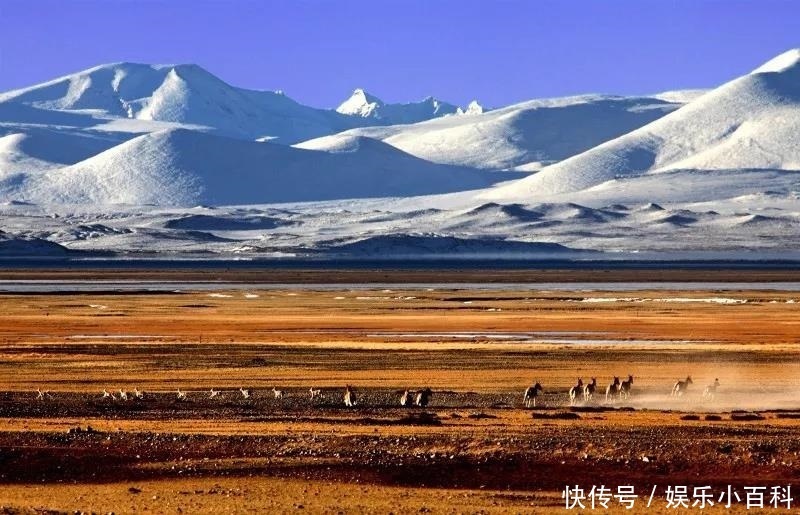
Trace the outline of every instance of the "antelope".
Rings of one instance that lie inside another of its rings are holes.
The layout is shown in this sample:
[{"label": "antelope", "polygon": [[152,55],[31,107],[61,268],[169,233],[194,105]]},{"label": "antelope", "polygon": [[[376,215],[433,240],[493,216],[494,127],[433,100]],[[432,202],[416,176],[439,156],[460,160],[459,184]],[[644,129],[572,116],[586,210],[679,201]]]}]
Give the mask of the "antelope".
[{"label": "antelope", "polygon": [[124,401],[128,401],[129,399],[128,393],[125,391],[121,389],[120,388],[118,394],[120,399]]},{"label": "antelope", "polygon": [[583,391],[583,383],[582,378],[578,378],[577,384],[571,388],[569,391],[570,405],[574,405],[576,403],[578,394]]},{"label": "antelope", "polygon": [[414,393],[408,390],[405,390],[402,395],[400,399],[400,405],[403,407],[408,407],[412,406],[413,394]]},{"label": "antelope", "polygon": [[673,387],[671,394],[674,397],[681,397],[685,394],[688,389],[689,385],[693,384],[691,376],[687,376],[686,380],[681,381],[677,381]]},{"label": "antelope", "polygon": [[583,391],[584,402],[590,402],[593,398],[595,392],[597,388],[597,382],[596,378],[592,377],[590,382],[584,386]]},{"label": "antelope", "polygon": [[614,376],[613,382],[608,386],[606,390],[605,397],[606,402],[610,402],[613,401],[614,395],[618,395],[619,391],[620,381],[618,376]]},{"label": "antelope", "polygon": [[415,404],[419,407],[425,408],[429,404],[430,398],[432,395],[432,391],[430,388],[426,388],[418,392],[417,393],[415,399]]},{"label": "antelope", "polygon": [[241,388],[239,389],[244,399],[249,399],[251,395],[250,390],[248,389]]},{"label": "antelope", "polygon": [[344,403],[346,407],[351,407],[355,406],[356,402],[357,402],[355,393],[351,386],[347,385],[345,390],[344,397]]},{"label": "antelope", "polygon": [[213,399],[220,395],[221,392],[212,388],[211,387],[209,394],[209,398]]},{"label": "antelope", "polygon": [[111,393],[104,389],[102,392],[102,397],[103,399],[107,399],[116,400],[116,397]]},{"label": "antelope", "polygon": [[42,391],[39,387],[36,391],[37,396],[36,399],[39,400],[43,400],[52,399],[52,394],[47,390]]},{"label": "antelope", "polygon": [[619,386],[619,397],[627,399],[630,398],[633,381],[634,379],[632,375],[629,375],[627,380],[622,381]]},{"label": "antelope", "polygon": [[706,386],[703,393],[703,398],[713,401],[716,395],[716,391],[720,384],[718,378],[713,383]]},{"label": "antelope", "polygon": [[536,382],[534,385],[527,388],[524,393],[524,403],[525,407],[536,407],[536,400],[538,396],[539,392],[543,392],[543,388],[539,382]]},{"label": "antelope", "polygon": [[137,387],[135,387],[133,393],[133,394],[136,399],[143,400],[144,398],[144,393],[143,391],[139,391]]},{"label": "antelope", "polygon": [[283,390],[279,390],[274,387],[272,389],[274,396],[275,399],[282,399],[284,395],[284,394]]},{"label": "antelope", "polygon": [[177,400],[180,401],[186,401],[187,399],[187,395],[184,391],[183,393],[178,387],[177,392]]},{"label": "antelope", "polygon": [[320,390],[322,389],[316,389],[312,387],[309,389],[310,397],[312,401],[317,397],[321,396],[322,391]]}]

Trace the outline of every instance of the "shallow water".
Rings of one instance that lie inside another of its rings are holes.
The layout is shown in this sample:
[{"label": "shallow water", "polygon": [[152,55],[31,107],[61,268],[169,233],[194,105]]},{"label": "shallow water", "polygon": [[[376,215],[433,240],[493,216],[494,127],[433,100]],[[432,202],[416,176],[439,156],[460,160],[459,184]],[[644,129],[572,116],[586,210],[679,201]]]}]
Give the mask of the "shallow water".
[{"label": "shallow water", "polygon": [[800,291],[800,282],[592,282],[570,283],[559,282],[545,283],[332,283],[257,283],[121,280],[0,280],[0,292],[15,293],[130,291],[197,291],[252,290],[356,291],[385,289],[396,290],[467,290],[490,291],[520,291],[529,290],[533,292],[561,291],[578,292],[606,291],[613,292],[652,290],[693,291],[703,290],[724,291],[757,291],[762,290],[785,291]]}]

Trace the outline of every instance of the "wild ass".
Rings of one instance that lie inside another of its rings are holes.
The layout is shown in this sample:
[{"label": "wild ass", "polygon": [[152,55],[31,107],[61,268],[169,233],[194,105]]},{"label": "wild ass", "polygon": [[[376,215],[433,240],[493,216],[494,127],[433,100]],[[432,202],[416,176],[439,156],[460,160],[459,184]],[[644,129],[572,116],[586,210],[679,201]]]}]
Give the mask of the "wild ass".
[{"label": "wild ass", "polygon": [[597,388],[597,381],[595,377],[591,377],[591,382],[585,385],[583,389],[584,402],[589,402],[593,400],[594,395]]},{"label": "wild ass", "polygon": [[689,385],[693,384],[691,376],[687,376],[686,380],[680,381],[680,380],[675,383],[672,390],[671,395],[675,397],[681,397],[685,394],[688,389]]},{"label": "wild ass", "polygon": [[622,398],[628,399],[631,394],[632,386],[634,379],[632,375],[629,375],[627,380],[622,381],[619,386],[619,397]]},{"label": "wild ass", "polygon": [[543,388],[539,382],[536,382],[534,385],[527,388],[524,393],[524,403],[525,407],[536,407],[536,401],[539,393],[543,391]]},{"label": "wild ass", "polygon": [[608,385],[605,394],[605,398],[606,402],[613,402],[615,396],[618,396],[619,392],[620,380],[618,376],[614,376],[612,383]]},{"label": "wild ass", "polygon": [[570,405],[574,405],[577,401],[578,394],[582,394],[583,390],[583,383],[582,378],[578,378],[576,385],[569,389],[569,393]]},{"label": "wild ass", "polygon": [[717,389],[720,384],[718,378],[716,378],[713,383],[706,386],[703,393],[703,398],[708,399],[706,400],[713,401],[715,398]]},{"label": "wild ass", "polygon": [[346,407],[351,407],[355,406],[356,402],[357,402],[355,393],[351,386],[347,384],[345,391],[343,400]]}]

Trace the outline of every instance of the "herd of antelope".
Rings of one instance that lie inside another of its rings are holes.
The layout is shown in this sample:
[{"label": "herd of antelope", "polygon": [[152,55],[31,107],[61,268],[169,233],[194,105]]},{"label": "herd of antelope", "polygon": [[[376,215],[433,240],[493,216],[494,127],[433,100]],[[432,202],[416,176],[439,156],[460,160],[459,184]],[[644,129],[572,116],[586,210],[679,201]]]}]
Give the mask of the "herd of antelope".
[{"label": "herd of antelope", "polygon": [[[570,407],[580,403],[589,404],[598,400],[597,396],[602,395],[602,390],[598,391],[597,378],[592,377],[589,383],[584,384],[583,379],[578,377],[576,384],[567,390]],[[634,379],[633,375],[629,375],[624,381],[615,376],[605,389],[604,396],[605,403],[613,403],[630,399],[632,395]],[[405,389],[400,396],[398,404],[402,407],[427,407],[433,394],[430,387],[415,391]],[[145,399],[145,393],[137,388],[129,392],[120,388],[116,393],[103,389],[99,398],[113,401],[129,401]],[[537,398],[545,389],[537,382],[524,390],[523,403],[525,407],[536,407]],[[686,379],[675,382],[669,394],[672,397],[679,398],[684,396],[693,382],[690,375]],[[347,407],[355,407],[358,402],[356,393],[352,386],[347,385],[342,396],[343,404]],[[702,393],[703,400],[714,401],[720,383],[716,378],[713,383],[706,386]],[[224,391],[212,388],[203,395],[209,399],[224,399],[228,393],[236,396],[236,390]],[[50,400],[54,398],[50,391],[37,388],[35,394],[38,401]],[[322,397],[322,389],[312,387],[308,389],[311,402]],[[189,401],[189,393],[178,388],[175,393],[177,401]],[[253,393],[248,389],[241,387],[237,392],[244,400],[251,399]],[[284,391],[273,387],[271,392],[275,400],[281,401],[285,395]],[[193,391],[193,396],[199,393]]]}]

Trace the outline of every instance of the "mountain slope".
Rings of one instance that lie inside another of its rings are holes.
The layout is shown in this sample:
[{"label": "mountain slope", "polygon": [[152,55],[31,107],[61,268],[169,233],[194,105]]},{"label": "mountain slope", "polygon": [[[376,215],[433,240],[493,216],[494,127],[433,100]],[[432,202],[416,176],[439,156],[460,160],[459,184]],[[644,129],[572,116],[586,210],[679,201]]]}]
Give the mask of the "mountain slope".
[{"label": "mountain slope", "polygon": [[132,63],[114,63],[96,67],[31,87],[0,94],[0,105],[13,103],[50,111],[55,117],[59,111],[92,110],[107,116],[182,123],[206,126],[226,135],[248,139],[265,138],[285,143],[290,143],[358,126],[357,119],[327,110],[317,109],[300,104],[280,93],[250,90],[233,87],[196,65],[151,65]]},{"label": "mountain slope", "polygon": [[723,170],[727,169],[800,170],[800,50],[791,50],[745,76],[733,80],[701,96],[680,109],[658,120],[588,151],[546,168],[536,175],[496,189],[486,194],[481,198],[519,198],[575,192],[610,182],[678,170]]},{"label": "mountain slope", "polygon": [[83,131],[56,130],[47,128],[31,127],[5,129],[0,126],[0,178],[17,173],[36,172],[74,163],[88,158],[121,143],[121,139],[108,134]]},{"label": "mountain slope", "polygon": [[118,203],[171,205],[216,204],[238,204],[420,195],[486,187],[509,176],[430,163],[408,155],[386,144],[366,138],[354,138],[337,153],[310,151],[275,144],[252,142],[181,129],[174,129],[138,137],[74,165],[0,183],[0,195],[6,200],[32,201],[37,203],[98,204]]},{"label": "mountain slope", "polygon": [[[678,108],[683,104],[646,97],[625,97],[590,95],[584,96],[530,101],[480,114],[445,117],[411,125],[362,128],[297,144],[301,148],[324,149],[335,146],[338,138],[356,135],[379,139],[415,156],[434,162],[487,169],[510,169],[524,164],[526,170],[535,170],[547,164],[562,160],[653,121]],[[472,112],[480,111],[476,105]]]},{"label": "mountain slope", "polygon": [[[0,94],[0,106],[16,105],[36,109],[37,114],[49,116],[53,125],[68,112],[86,111],[107,117],[147,120],[204,126],[224,135],[246,139],[263,139],[288,144],[338,132],[355,127],[415,122],[456,112],[458,107],[429,97],[421,102],[404,104],[386,104],[358,89],[340,111],[313,108],[299,103],[278,92],[250,90],[231,86],[197,65],[153,65],[121,62],[99,66],[33,86]],[[21,115],[30,116],[33,111]]]}]

